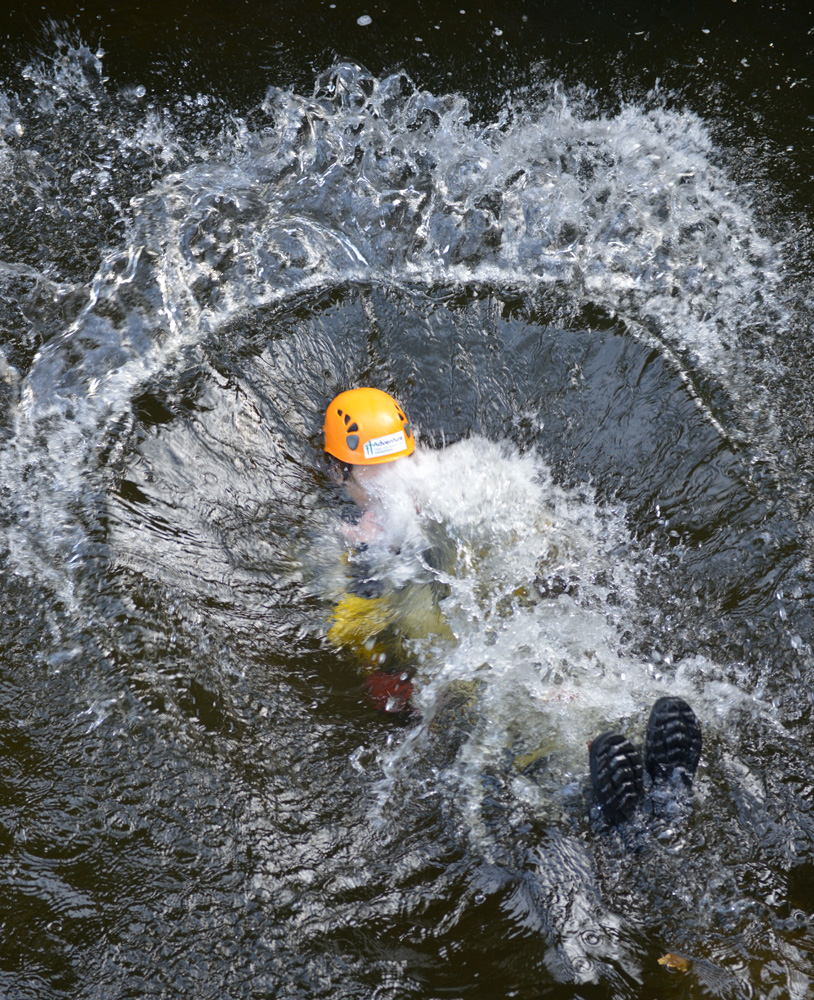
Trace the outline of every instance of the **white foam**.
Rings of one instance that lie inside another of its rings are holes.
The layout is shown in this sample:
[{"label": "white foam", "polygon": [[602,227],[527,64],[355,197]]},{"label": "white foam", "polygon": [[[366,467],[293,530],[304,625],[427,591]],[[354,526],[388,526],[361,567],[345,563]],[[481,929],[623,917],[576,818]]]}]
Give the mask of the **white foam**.
[{"label": "white foam", "polygon": [[[663,694],[677,694],[693,704],[705,725],[733,712],[760,711],[748,694],[721,680],[717,666],[700,657],[666,667],[632,655],[622,637],[626,630],[642,635],[637,580],[653,568],[653,554],[634,545],[625,526],[624,508],[601,506],[588,490],[569,491],[555,485],[544,462],[534,453],[521,454],[511,445],[474,438],[437,451],[418,450],[413,459],[396,462],[379,480],[383,504],[389,500],[429,537],[429,525],[442,530],[453,556],[436,572],[450,590],[440,605],[456,638],[416,646],[417,684],[416,702],[426,722],[405,742],[384,755],[380,805],[387,800],[416,755],[426,754],[446,724],[450,692],[465,690],[471,700],[462,747],[441,779],[453,788],[456,806],[478,840],[486,836],[480,820],[484,773],[495,771],[512,778],[517,796],[553,814],[571,782],[586,779],[589,741],[610,727],[641,743],[649,707]],[[544,764],[530,778],[523,774],[526,764]]]},{"label": "white foam", "polygon": [[[213,142],[202,142],[213,111],[203,97],[176,111],[137,105],[125,94],[122,120],[111,103],[97,105],[110,148],[76,190],[76,213],[90,209],[100,193],[124,188],[138,158],[148,155],[166,174],[119,206],[128,228],[120,246],[105,257],[86,289],[87,306],[41,350],[23,384],[14,447],[3,461],[4,481],[25,500],[25,530],[17,538],[20,571],[61,573],[82,552],[87,530],[78,508],[91,518],[97,454],[128,412],[133,395],[192,345],[219,335],[246,314],[349,282],[507,285],[533,295],[548,287],[551,311],[596,307],[621,317],[630,329],[693,352],[713,372],[728,365],[743,330],[780,313],[774,296],[779,255],[759,233],[748,203],[721,168],[705,124],[694,114],[668,108],[655,98],[646,106],[627,105],[614,115],[590,114],[581,95],[554,87],[525,105],[508,103],[495,122],[473,123],[465,97],[421,92],[403,73],[377,78],[350,64],[338,64],[317,79],[312,96],[271,87],[257,114],[260,126],[233,118]],[[59,128],[70,126],[71,109],[104,87],[102,56],[80,45],[60,45],[55,60],[28,68],[39,114],[54,117],[56,145],[44,159],[63,157]],[[18,170],[28,163],[24,128],[6,151]],[[532,559],[519,542],[522,526],[517,522],[502,538],[521,562]],[[510,478],[490,484],[497,505],[517,484]],[[440,519],[457,513],[438,509]]]},{"label": "white foam", "polygon": [[[599,506],[588,492],[569,492],[555,485],[545,464],[534,453],[521,454],[512,445],[473,438],[437,451],[418,450],[412,459],[395,462],[378,480],[382,504],[399,539],[404,538],[408,521],[426,545],[440,542],[444,554],[432,570],[449,591],[442,603],[443,612],[458,641],[452,653],[443,645],[442,660],[427,659],[425,700],[453,678],[522,678],[531,698],[560,698],[564,684],[568,700],[579,685],[604,681],[611,687],[631,665],[619,655],[619,624],[636,604],[636,577],[642,570],[625,527],[623,508]],[[393,564],[402,559],[402,545],[383,546]]]}]

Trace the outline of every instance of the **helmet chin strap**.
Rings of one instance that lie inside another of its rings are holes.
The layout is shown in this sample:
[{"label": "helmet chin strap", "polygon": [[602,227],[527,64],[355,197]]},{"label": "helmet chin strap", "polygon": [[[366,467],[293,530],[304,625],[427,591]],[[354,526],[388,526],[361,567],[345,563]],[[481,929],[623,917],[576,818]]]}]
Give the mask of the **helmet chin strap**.
[{"label": "helmet chin strap", "polygon": [[332,481],[340,485],[345,485],[353,474],[353,465],[343,462],[331,455],[328,455],[328,474]]}]

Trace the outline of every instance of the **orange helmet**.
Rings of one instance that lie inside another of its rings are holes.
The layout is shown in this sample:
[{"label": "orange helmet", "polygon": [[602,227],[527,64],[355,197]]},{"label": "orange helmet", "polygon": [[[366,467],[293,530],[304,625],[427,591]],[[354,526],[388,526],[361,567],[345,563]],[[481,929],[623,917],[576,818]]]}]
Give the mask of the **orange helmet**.
[{"label": "orange helmet", "polygon": [[324,450],[342,462],[361,465],[372,465],[390,462],[413,453],[415,449],[415,441],[407,418],[399,403],[384,391],[374,388],[355,388],[339,394],[328,406],[323,427],[325,438]]}]

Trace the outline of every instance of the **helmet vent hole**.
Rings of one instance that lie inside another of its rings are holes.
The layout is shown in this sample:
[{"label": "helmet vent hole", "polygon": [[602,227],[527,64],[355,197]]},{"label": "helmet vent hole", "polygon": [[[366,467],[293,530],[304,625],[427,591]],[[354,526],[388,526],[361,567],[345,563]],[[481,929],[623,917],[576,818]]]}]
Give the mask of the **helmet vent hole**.
[{"label": "helmet vent hole", "polygon": [[350,425],[347,429],[347,433],[358,433],[359,429],[358,425],[355,421],[354,423]]}]

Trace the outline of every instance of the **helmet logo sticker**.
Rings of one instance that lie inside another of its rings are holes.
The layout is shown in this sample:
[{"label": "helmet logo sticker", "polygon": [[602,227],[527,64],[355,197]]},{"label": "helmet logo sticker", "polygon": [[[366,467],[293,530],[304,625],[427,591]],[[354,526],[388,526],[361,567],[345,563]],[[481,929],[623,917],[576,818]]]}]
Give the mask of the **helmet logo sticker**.
[{"label": "helmet logo sticker", "polygon": [[371,459],[391,455],[404,450],[407,446],[405,436],[403,429],[393,433],[366,441],[363,450],[366,459]]}]

